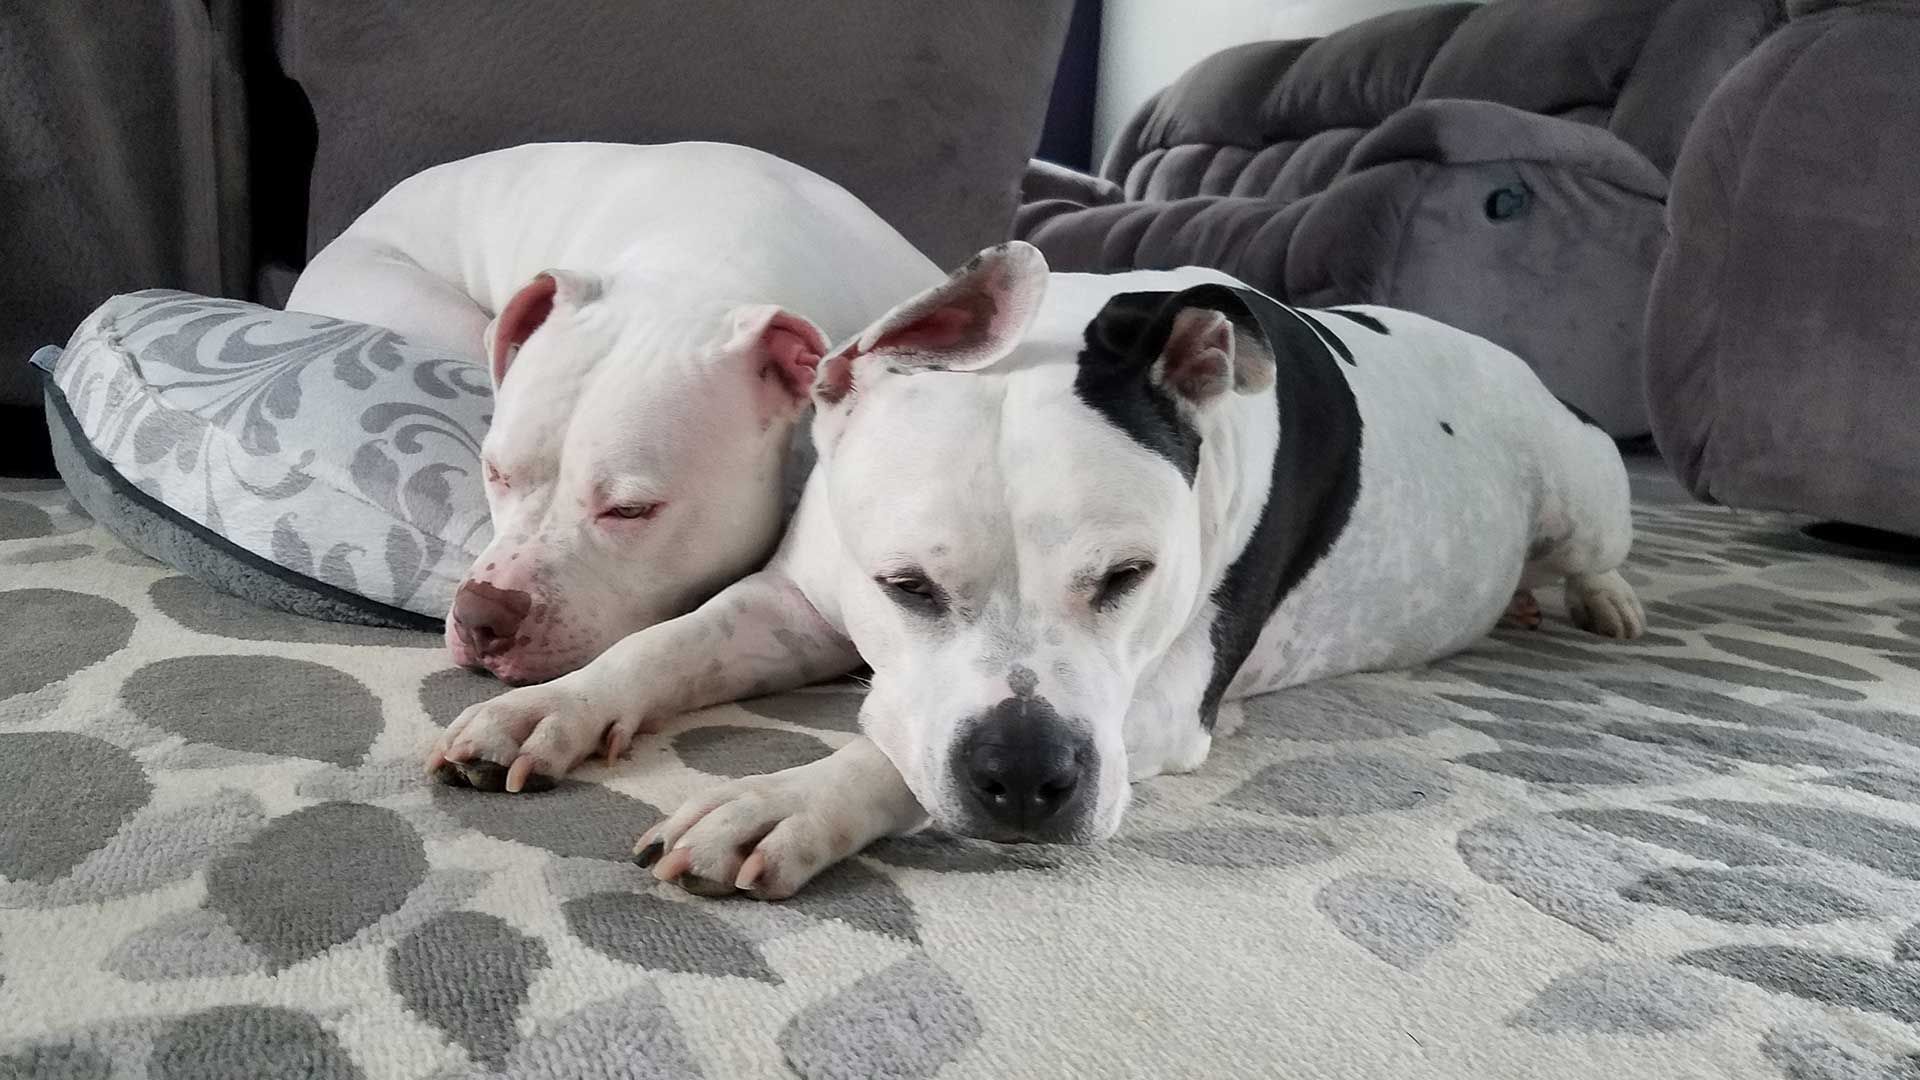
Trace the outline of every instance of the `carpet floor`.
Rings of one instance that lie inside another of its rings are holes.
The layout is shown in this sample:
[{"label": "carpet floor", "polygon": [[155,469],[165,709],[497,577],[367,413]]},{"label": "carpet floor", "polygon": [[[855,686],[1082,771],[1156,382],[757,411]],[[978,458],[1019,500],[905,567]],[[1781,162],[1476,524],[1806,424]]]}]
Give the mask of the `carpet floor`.
[{"label": "carpet floor", "polygon": [[1694,1078],[1884,1080],[1920,1074],[1920,569],[1805,540],[1790,519],[1692,506],[1644,462],[1637,473],[1639,536],[1629,574],[1647,601],[1653,632],[1626,646],[1579,634],[1556,617],[1540,632],[1503,631],[1468,654],[1425,670],[1353,677],[1258,699],[1200,773],[1143,783],[1121,836],[1100,848],[1004,848],[931,836],[885,842],[782,905],[695,899],[656,885],[625,860],[631,837],[702,785],[817,758],[852,735],[857,688],[818,688],[693,715],[549,794],[509,798],[429,785],[418,766],[438,727],[499,685],[447,667],[436,638],[316,623],[244,606],[123,548],[44,481],[0,485],[0,1077],[930,1077]]}]

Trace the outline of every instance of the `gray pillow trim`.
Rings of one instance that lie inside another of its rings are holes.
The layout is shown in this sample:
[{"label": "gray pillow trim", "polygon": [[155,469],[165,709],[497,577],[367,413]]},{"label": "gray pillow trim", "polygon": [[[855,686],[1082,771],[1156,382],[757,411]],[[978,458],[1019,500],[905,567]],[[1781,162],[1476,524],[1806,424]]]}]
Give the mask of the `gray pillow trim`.
[{"label": "gray pillow trim", "polygon": [[50,376],[43,378],[43,394],[56,467],[76,503],[129,546],[212,587],[263,606],[327,621],[434,632],[442,627],[438,620],[363,597],[289,570],[252,553],[164,505],[126,479],[88,442],[65,398]]}]

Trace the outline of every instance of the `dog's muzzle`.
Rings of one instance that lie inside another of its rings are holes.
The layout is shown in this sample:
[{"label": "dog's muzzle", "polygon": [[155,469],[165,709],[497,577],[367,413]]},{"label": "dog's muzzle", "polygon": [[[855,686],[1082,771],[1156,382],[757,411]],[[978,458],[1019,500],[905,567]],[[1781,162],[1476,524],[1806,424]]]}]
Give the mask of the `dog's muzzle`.
[{"label": "dog's muzzle", "polygon": [[976,717],[956,743],[949,764],[961,792],[967,818],[958,831],[1001,842],[1081,842],[1084,838],[1098,799],[1099,758],[1091,736],[1063,719],[1044,698],[1014,695]]}]

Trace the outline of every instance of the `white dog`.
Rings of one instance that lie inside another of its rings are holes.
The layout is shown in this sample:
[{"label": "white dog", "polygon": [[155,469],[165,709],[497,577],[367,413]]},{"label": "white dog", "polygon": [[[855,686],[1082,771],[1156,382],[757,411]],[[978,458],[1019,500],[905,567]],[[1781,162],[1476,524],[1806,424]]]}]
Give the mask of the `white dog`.
[{"label": "white dog", "polygon": [[779,897],[877,837],[934,822],[947,831],[999,840],[1097,841],[1118,827],[1133,779],[1195,769],[1239,712],[1235,699],[1341,673],[1418,664],[1465,648],[1492,628],[1518,590],[1564,580],[1574,621],[1600,634],[1629,638],[1643,629],[1642,607],[1618,571],[1631,542],[1627,477],[1613,442],[1554,400],[1523,361],[1491,343],[1416,315],[1384,308],[1293,310],[1210,270],[1050,276],[1037,250],[1017,243],[988,251],[944,284],[893,310],[819,367],[814,434],[821,455],[792,528],[772,562],[690,614],[631,636],[580,672],[470,708],[446,732],[428,763],[489,761],[510,768],[507,788],[570,768],[599,744],[618,748],[652,721],[707,704],[836,675],[864,660],[874,671],[858,737],[828,758],[769,776],[728,783],[689,803],[641,839],[640,861],[691,888]]},{"label": "white dog", "polygon": [[[764,562],[776,543],[801,481],[783,493],[790,441],[822,353],[884,311],[904,292],[938,283],[942,272],[855,197],[829,181],[771,155],[728,144],[541,144],[498,151],[432,168],[401,183],[316,256],[295,287],[289,308],[376,324],[473,356],[490,367],[498,400],[482,450],[494,536],[461,585],[448,618],[445,640],[456,661],[518,683],[544,680],[581,666],[624,635],[687,611]],[[474,781],[496,787],[499,777],[488,772]]]}]

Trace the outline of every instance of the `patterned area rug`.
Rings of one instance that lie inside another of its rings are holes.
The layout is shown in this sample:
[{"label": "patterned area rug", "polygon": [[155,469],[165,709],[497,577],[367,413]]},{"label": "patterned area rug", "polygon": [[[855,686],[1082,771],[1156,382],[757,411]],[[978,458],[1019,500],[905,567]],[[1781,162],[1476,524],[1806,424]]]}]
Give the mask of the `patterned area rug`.
[{"label": "patterned area rug", "polygon": [[1920,1075],[1920,569],[1853,558],[1800,537],[1790,521],[1687,505],[1643,465],[1634,579],[1648,602],[1655,632],[1624,647],[1564,627],[1508,633],[1432,670],[1351,678],[1261,699],[1200,774],[1145,783],[1120,839],[1097,849],[1006,849],[927,836],[883,844],[782,905],[698,900],[655,886],[624,858],[631,837],[697,787],[815,758],[850,736],[854,688],[817,689],[705,712],[548,795],[509,798],[429,786],[418,764],[437,727],[498,685],[446,667],[436,639],[302,621],[231,601],[122,548],[46,484],[0,490],[0,1077],[713,1077],[1223,1076],[1888,1080]]}]

